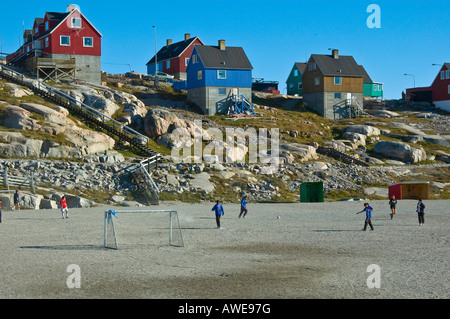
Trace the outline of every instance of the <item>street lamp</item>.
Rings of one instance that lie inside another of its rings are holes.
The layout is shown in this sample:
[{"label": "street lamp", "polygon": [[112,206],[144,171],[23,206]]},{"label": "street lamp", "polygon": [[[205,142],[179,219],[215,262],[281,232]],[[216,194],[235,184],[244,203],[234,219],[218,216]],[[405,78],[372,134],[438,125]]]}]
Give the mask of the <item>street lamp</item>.
[{"label": "street lamp", "polygon": [[416,88],[416,80],[414,75],[412,74],[403,74],[406,76],[412,76],[414,79],[414,88]]},{"label": "street lamp", "polygon": [[155,86],[158,86],[159,84],[159,80],[157,72],[158,66],[157,49],[157,29],[155,25],[152,27],[154,28],[155,38],[155,75],[154,82]]}]

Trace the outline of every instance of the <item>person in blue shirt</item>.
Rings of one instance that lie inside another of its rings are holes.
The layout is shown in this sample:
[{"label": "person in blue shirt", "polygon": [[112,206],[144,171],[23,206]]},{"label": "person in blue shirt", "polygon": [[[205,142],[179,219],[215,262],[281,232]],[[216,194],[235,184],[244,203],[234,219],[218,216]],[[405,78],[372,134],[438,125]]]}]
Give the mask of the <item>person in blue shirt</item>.
[{"label": "person in blue shirt", "polygon": [[365,227],[361,230],[366,231],[367,229],[368,224],[373,232],[374,228],[371,222],[371,220],[373,213],[373,208],[367,203],[364,204],[364,209],[356,214],[359,214],[364,212],[366,213],[366,217],[364,226]]},{"label": "person in blue shirt", "polygon": [[221,225],[220,220],[223,215],[224,217],[224,210],[223,206],[218,199],[216,202],[216,205],[211,210],[215,212],[217,227],[219,229],[221,229]]},{"label": "person in blue shirt", "polygon": [[240,219],[241,217],[245,218],[248,212],[247,205],[247,195],[246,197],[245,195],[241,201],[241,208],[239,216]]}]

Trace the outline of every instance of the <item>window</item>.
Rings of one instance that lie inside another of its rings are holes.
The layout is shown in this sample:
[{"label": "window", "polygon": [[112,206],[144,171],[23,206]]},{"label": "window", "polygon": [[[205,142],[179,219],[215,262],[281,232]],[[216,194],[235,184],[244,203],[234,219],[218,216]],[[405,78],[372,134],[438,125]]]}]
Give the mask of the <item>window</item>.
[{"label": "window", "polygon": [[45,30],[48,30],[49,28],[49,22],[47,22],[49,21],[45,22]]},{"label": "window", "polygon": [[197,55],[193,55],[192,58],[192,63],[194,64],[198,62]]},{"label": "window", "polygon": [[314,82],[315,80],[315,86],[319,86],[320,84],[320,77],[315,77]]},{"label": "window", "polygon": [[447,70],[446,73],[446,79],[450,79],[450,70]]},{"label": "window", "polygon": [[49,46],[49,37],[46,37],[45,40],[45,48],[48,48]]},{"label": "window", "polygon": [[448,94],[450,94],[450,85],[448,85]]},{"label": "window", "polygon": [[226,79],[226,70],[218,70],[217,73],[217,78],[220,79]]},{"label": "window", "polygon": [[202,80],[202,71],[200,71],[202,70],[198,71],[198,80]]},{"label": "window", "polygon": [[37,26],[35,29],[35,34],[37,34],[39,30]]},{"label": "window", "polygon": [[60,45],[63,46],[70,46],[70,36],[60,36]]},{"label": "window", "polygon": [[289,90],[293,90],[294,88],[294,84],[290,83],[292,84],[289,84]]},{"label": "window", "polygon": [[83,46],[86,47],[93,47],[93,38],[91,37],[83,37]]},{"label": "window", "polygon": [[316,63],[309,63],[308,67],[309,69],[309,71],[315,71],[316,69]]},{"label": "window", "polygon": [[81,28],[82,26],[81,18],[74,18],[76,17],[72,18],[72,28]]},{"label": "window", "polygon": [[218,88],[218,94],[221,95],[226,95],[226,88]]},{"label": "window", "polygon": [[189,58],[185,58],[185,66],[188,66],[189,64],[190,59]]},{"label": "window", "polygon": [[339,99],[340,100],[342,96],[341,93],[334,93],[334,99]]},{"label": "window", "polygon": [[298,77],[299,73],[298,69],[295,69],[294,72],[294,77]]},{"label": "window", "polygon": [[166,62],[166,69],[170,69],[170,60],[169,60],[167,61]]},{"label": "window", "polygon": [[342,77],[334,77],[334,84],[337,85],[341,85],[342,83]]},{"label": "window", "polygon": [[298,89],[301,90],[302,88],[302,82],[298,83]]},{"label": "window", "polygon": [[445,71],[441,71],[441,80],[444,80],[445,78]]}]

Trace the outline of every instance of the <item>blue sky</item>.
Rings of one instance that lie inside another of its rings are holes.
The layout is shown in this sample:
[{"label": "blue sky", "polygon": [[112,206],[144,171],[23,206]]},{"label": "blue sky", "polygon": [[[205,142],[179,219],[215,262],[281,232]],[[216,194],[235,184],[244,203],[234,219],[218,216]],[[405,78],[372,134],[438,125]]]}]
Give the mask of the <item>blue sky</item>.
[{"label": "blue sky", "polygon": [[[280,91],[285,92],[285,82],[295,62],[305,62],[311,54],[329,54],[328,48],[339,48],[341,55],[352,55],[358,63],[364,65],[373,80],[385,83],[385,98],[400,98],[403,90],[414,86],[414,78],[403,74],[414,74],[417,87],[430,85],[440,68],[431,64],[450,62],[450,0],[417,0],[413,1],[391,0],[271,0],[206,0],[184,1],[177,0],[165,1],[96,1],[76,0],[67,3],[60,1],[23,1],[19,2],[10,1],[2,3],[0,25],[0,44],[3,52],[11,53],[18,49],[23,27],[31,29],[35,17],[43,17],[46,11],[65,11],[68,4],[74,3],[80,6],[82,12],[102,34],[102,70],[111,73],[124,73],[129,71],[129,64],[135,72],[146,73],[146,64],[155,53],[155,35],[153,25],[157,26],[156,38],[158,50],[171,38],[174,42],[183,40],[185,32],[199,37],[208,45],[216,45],[219,39],[225,39],[228,46],[242,46],[254,66],[253,77],[280,82]],[[381,10],[381,29],[369,29],[366,22],[370,14],[366,8],[371,4],[377,4]]]}]

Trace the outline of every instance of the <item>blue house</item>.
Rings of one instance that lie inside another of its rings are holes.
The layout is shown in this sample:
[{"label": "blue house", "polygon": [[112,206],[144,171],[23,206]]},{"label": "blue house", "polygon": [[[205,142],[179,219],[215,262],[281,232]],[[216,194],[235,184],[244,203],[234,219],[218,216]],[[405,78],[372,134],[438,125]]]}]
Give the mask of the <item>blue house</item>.
[{"label": "blue house", "polygon": [[252,112],[252,73],[253,67],[245,53],[241,47],[226,47],[225,40],[219,40],[218,46],[195,45],[187,70],[187,78],[188,100],[199,106],[206,115],[227,114],[235,105],[235,113],[243,113],[243,109],[247,109]]}]

